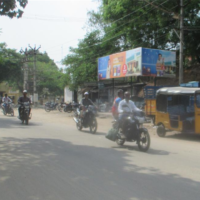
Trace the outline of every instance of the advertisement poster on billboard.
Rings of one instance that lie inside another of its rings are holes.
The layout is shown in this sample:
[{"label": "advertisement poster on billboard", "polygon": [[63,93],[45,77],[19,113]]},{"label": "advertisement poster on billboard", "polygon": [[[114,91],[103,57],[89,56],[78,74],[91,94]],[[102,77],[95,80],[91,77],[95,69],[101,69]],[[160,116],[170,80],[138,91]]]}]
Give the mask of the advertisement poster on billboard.
[{"label": "advertisement poster on billboard", "polygon": [[168,51],[155,49],[141,48],[138,48],[127,51],[118,53],[103,57],[98,59],[98,76],[99,80],[114,78],[126,77],[131,76],[152,76],[171,77],[175,77],[176,71],[176,53],[172,51]]},{"label": "advertisement poster on billboard", "polygon": [[176,71],[176,53],[172,51],[168,51],[162,50],[152,49],[142,48],[142,75],[145,76],[152,76],[171,77],[175,77]]},{"label": "advertisement poster on billboard", "polygon": [[117,78],[131,76],[137,76],[142,74],[142,67],[141,62],[142,60],[141,53],[142,55],[141,48],[136,48],[138,49],[135,49],[123,52],[118,53],[103,57],[98,59],[98,76],[99,80],[114,78]]}]

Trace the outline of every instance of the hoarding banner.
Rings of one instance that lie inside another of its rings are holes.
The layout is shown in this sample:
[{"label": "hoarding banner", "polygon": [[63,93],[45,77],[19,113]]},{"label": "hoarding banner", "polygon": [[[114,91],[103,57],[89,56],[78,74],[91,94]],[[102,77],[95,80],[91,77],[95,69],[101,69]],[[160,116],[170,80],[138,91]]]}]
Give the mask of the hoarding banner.
[{"label": "hoarding banner", "polygon": [[145,76],[154,76],[171,77],[175,77],[176,71],[176,53],[172,51],[159,50],[153,49],[142,48],[142,75]]},{"label": "hoarding banner", "polygon": [[99,80],[114,78],[126,77],[131,76],[159,76],[174,77],[176,68],[176,53],[171,51],[158,50],[154,49],[141,48],[137,48],[127,51],[118,53],[103,57],[98,59],[98,76]]},{"label": "hoarding banner", "polygon": [[130,50],[125,52],[122,52],[103,57],[98,59],[98,74],[99,80],[105,79],[116,78],[131,76],[136,76],[141,75],[142,71],[141,64],[141,48],[137,48],[137,49]]}]

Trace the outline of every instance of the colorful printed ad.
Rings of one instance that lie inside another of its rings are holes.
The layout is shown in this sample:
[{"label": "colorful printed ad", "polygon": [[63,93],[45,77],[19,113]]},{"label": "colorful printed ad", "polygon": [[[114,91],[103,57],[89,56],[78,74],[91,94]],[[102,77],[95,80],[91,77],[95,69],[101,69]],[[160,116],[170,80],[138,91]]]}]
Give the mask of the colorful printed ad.
[{"label": "colorful printed ad", "polygon": [[131,76],[137,76],[142,74],[141,62],[142,58],[141,55],[142,53],[141,48],[137,48],[137,49],[130,50],[125,52],[122,52],[103,57],[98,59],[98,76],[99,80],[105,79],[116,78]]},{"label": "colorful printed ad", "polygon": [[171,77],[175,77],[176,71],[176,53],[172,51],[168,51],[152,49],[142,48],[142,75],[145,76],[156,76]]},{"label": "colorful printed ad", "polygon": [[155,76],[174,77],[176,72],[176,53],[172,51],[168,51],[152,49],[142,48],[137,48],[127,51],[118,53],[103,57],[98,59],[98,76],[99,80],[107,79],[124,77],[133,76]]}]

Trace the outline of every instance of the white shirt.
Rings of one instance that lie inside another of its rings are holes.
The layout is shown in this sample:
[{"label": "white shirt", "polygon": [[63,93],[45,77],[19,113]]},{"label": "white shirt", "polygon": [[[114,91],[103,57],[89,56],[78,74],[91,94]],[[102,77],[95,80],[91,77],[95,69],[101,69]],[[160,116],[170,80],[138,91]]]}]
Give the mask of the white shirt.
[{"label": "white shirt", "polygon": [[140,111],[140,109],[136,107],[133,101],[129,100],[128,103],[125,99],[123,100],[119,103],[118,110],[118,111],[121,115],[123,112],[129,112]]},{"label": "white shirt", "polygon": [[2,100],[3,101],[1,102],[8,103],[13,101],[8,97],[3,97]]}]

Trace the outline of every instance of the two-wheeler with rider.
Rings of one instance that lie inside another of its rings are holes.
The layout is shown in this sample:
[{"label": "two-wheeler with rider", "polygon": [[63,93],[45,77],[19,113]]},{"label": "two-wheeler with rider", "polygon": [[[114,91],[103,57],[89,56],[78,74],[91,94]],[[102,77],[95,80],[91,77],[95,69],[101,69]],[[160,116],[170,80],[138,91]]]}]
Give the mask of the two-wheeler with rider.
[{"label": "two-wheeler with rider", "polygon": [[125,141],[130,142],[136,142],[140,151],[146,152],[149,149],[150,145],[150,137],[149,133],[147,129],[143,127],[143,123],[145,122],[145,113],[142,111],[135,111],[134,113],[132,112],[126,113],[126,118],[125,116],[123,120],[115,120],[113,123],[113,128],[117,131],[116,138],[115,140],[118,145],[122,146],[125,142]]},{"label": "two-wheeler with rider", "polygon": [[22,102],[18,104],[20,104],[20,108],[19,119],[23,122],[21,123],[25,123],[27,125],[29,124],[29,120],[31,119],[32,114],[30,113],[31,109],[31,103],[29,102]]},{"label": "two-wheeler with rider", "polygon": [[82,128],[89,128],[91,133],[95,134],[97,130],[97,122],[96,118],[97,112],[95,106],[91,105],[87,106],[82,106],[79,108],[77,108],[77,112],[75,112],[74,120],[76,123],[77,128],[78,130],[82,130]]},{"label": "two-wheeler with rider", "polygon": [[3,113],[4,115],[11,114],[11,116],[14,116],[14,111],[12,107],[12,102],[5,102],[7,103],[3,103],[2,106]]}]

